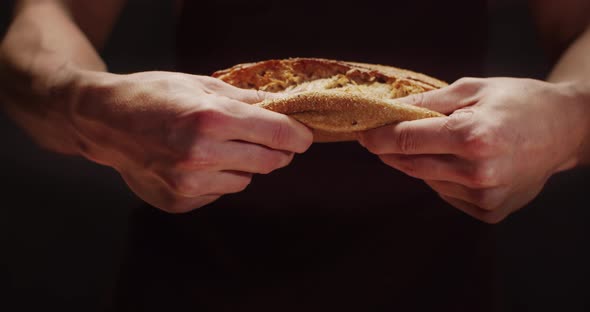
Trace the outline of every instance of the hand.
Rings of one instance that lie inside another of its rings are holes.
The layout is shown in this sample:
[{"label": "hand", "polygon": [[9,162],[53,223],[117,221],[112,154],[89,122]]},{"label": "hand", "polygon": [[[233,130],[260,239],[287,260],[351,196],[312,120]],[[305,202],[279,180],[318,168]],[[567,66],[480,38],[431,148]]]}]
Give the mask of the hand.
[{"label": "hand", "polygon": [[405,122],[368,131],[359,136],[360,143],[373,153],[378,155],[383,162],[414,177],[422,179],[446,201],[473,217],[489,223],[498,222],[536,197],[549,177],[555,172],[573,167],[578,163],[584,139],[588,132],[588,106],[579,99],[571,86],[566,84],[554,84],[528,79],[497,78],[483,79],[464,78],[446,88],[412,96],[400,100],[407,103],[435,110],[450,116]]},{"label": "hand", "polygon": [[265,174],[287,165],[293,159],[293,153],[303,153],[312,143],[312,135],[309,129],[289,117],[247,104],[261,101],[274,94],[236,88],[214,78],[176,73],[158,72],[148,72],[128,75],[117,75],[102,73],[89,73],[76,84],[71,112],[71,120],[78,132],[80,154],[96,162],[113,167],[118,170],[131,189],[140,197],[149,203],[169,212],[185,212],[205,205],[217,199],[222,195],[241,191],[246,188],[255,173]]}]

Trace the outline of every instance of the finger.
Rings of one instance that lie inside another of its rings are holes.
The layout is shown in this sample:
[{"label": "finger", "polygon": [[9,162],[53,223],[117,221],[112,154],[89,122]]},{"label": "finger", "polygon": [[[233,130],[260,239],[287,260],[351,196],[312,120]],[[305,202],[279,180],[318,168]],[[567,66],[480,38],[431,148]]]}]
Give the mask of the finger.
[{"label": "finger", "polygon": [[219,131],[227,134],[226,139],[235,140],[240,140],[263,145],[274,149],[300,153],[306,151],[312,143],[313,139],[313,134],[307,127],[293,119],[285,115],[273,112],[256,106],[246,105],[241,102],[230,100],[227,104],[227,109],[233,116],[232,122],[224,123]]},{"label": "finger", "polygon": [[469,178],[469,172],[471,167],[470,163],[451,155],[414,155],[410,156],[395,154],[389,154],[387,155],[381,155],[380,159],[386,164],[405,173],[410,176],[425,180],[433,180],[453,182],[469,186],[473,186]]},{"label": "finger", "polygon": [[161,180],[153,175],[139,175],[127,172],[121,172],[122,177],[132,191],[143,200],[149,204],[164,211],[172,213],[184,213],[206,205],[218,199],[220,195],[215,194],[200,196],[194,198],[182,197],[170,191],[168,186],[162,183]]},{"label": "finger", "polygon": [[241,192],[250,184],[252,178],[252,174],[245,173],[234,171],[205,172],[201,171],[170,171],[159,174],[159,176],[172,193],[179,197],[194,198],[201,196],[214,194],[219,195]]},{"label": "finger", "polygon": [[266,174],[286,166],[293,160],[294,153],[280,150],[276,150],[263,146],[257,144],[253,144],[241,141],[227,141],[221,147],[222,152],[227,156],[227,162],[224,166],[224,170],[235,170],[249,173]]},{"label": "finger", "polygon": [[267,92],[259,90],[251,89],[246,89],[238,88],[223,81],[219,79],[211,77],[206,77],[206,78],[199,76],[199,79],[206,79],[207,82],[205,87],[207,91],[246,103],[252,104],[260,102],[269,99],[279,98],[283,96],[283,95],[276,93]]},{"label": "finger", "polygon": [[463,149],[456,135],[447,126],[450,117],[442,117],[440,118],[429,118],[412,121],[402,122],[394,125],[386,126],[359,133],[359,142],[371,152],[379,155],[386,154],[406,154],[410,155],[417,154],[451,154]]},{"label": "finger", "polygon": [[472,204],[459,199],[443,195],[440,195],[441,198],[456,208],[473,217],[481,221],[492,224],[496,224],[502,220],[506,217],[506,213],[502,211],[488,211],[481,209],[476,206]]},{"label": "finger", "polygon": [[478,90],[482,87],[483,84],[481,79],[469,78],[464,78],[457,81],[450,86],[435,90],[421,93],[413,94],[403,98],[395,99],[403,103],[426,108],[445,114],[449,114],[458,109],[474,104]]},{"label": "finger", "polygon": [[462,200],[472,204],[484,210],[491,211],[500,208],[506,196],[506,188],[500,187],[481,189],[468,188],[466,186],[451,182],[431,180],[426,180],[425,182],[438,193],[446,196]]},{"label": "finger", "polygon": [[179,197],[174,198],[163,205],[166,208],[157,207],[171,213],[185,213],[207,205],[219,199],[221,195],[212,194],[210,195],[205,195],[193,198]]},{"label": "finger", "polygon": [[190,171],[199,170],[208,172],[226,170],[240,171],[250,173],[259,173],[266,174],[283,167],[289,164],[293,158],[293,153],[280,150],[274,150],[264,146],[241,141],[224,141],[207,143],[203,142],[199,145],[195,147],[188,158],[177,165],[178,170]]},{"label": "finger", "polygon": [[233,99],[250,104],[258,103],[268,99],[276,99],[285,96],[277,93],[266,92],[259,90],[248,89],[244,89],[238,88],[231,86],[232,90],[228,94],[227,96]]}]

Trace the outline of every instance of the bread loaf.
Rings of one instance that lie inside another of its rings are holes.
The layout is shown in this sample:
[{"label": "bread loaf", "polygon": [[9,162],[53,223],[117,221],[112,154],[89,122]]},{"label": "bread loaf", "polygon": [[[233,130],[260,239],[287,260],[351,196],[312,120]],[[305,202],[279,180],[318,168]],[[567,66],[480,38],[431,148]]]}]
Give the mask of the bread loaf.
[{"label": "bread loaf", "polygon": [[290,58],[292,59],[273,60],[237,65],[228,69],[217,71],[213,76],[237,87],[279,93],[285,96],[274,99],[269,99],[254,105],[291,116],[312,129],[314,133],[314,142],[329,142],[354,140],[356,132],[404,121],[433,117],[445,116],[427,109],[401,103],[394,99],[409,95],[432,90],[447,86],[445,82],[422,74],[389,66],[358,63],[312,58]]}]

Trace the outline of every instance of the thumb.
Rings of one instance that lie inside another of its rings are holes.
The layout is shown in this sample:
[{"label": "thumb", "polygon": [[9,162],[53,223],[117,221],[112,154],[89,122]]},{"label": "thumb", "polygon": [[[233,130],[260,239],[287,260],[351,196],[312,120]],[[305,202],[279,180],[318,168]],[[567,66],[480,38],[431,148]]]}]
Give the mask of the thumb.
[{"label": "thumb", "polygon": [[469,101],[473,98],[471,94],[466,94],[452,85],[443,88],[425,92],[413,94],[402,98],[394,99],[397,101],[402,103],[421,107],[442,113],[447,115],[461,108],[473,104]]},{"label": "thumb", "polygon": [[245,89],[235,88],[230,96],[234,99],[250,104],[254,104],[269,99],[275,99],[280,98],[286,96],[280,93],[275,93],[258,90],[250,89]]},{"label": "thumb", "polygon": [[217,78],[202,76],[193,76],[198,78],[201,85],[203,80],[208,83],[205,86],[210,92],[225,96],[230,98],[236,100],[250,104],[261,102],[267,99],[271,99],[278,98],[285,96],[279,93],[275,93],[267,92],[259,90],[251,89],[244,89],[236,87]]}]

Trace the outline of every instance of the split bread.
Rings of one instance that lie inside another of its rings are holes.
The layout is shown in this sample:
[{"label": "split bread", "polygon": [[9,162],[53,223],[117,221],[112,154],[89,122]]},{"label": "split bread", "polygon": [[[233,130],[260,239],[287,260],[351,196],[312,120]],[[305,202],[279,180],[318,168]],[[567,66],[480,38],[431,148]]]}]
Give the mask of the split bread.
[{"label": "split bread", "polygon": [[312,58],[293,58],[280,60],[269,60],[255,63],[241,64],[215,72],[213,76],[239,88],[253,89],[277,93],[282,93],[280,97],[266,100],[255,105],[290,116],[311,128],[314,133],[314,142],[330,142],[355,140],[357,132],[399,122],[432,117],[440,117],[445,115],[423,108],[401,103],[395,99],[412,94],[424,92],[447,86],[447,83],[423,74],[388,66]]}]

